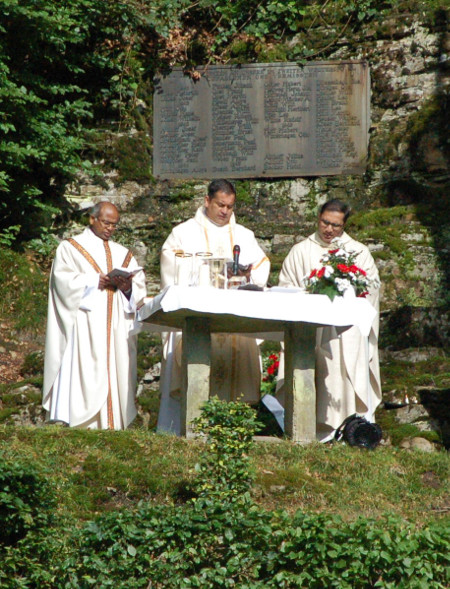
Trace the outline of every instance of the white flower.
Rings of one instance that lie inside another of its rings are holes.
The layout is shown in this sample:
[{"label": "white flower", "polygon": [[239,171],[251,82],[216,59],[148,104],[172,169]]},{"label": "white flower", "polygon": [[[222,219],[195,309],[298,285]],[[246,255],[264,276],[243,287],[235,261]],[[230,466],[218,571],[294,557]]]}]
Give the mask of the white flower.
[{"label": "white flower", "polygon": [[343,293],[346,290],[351,287],[351,281],[346,278],[336,278],[335,281],[338,291]]},{"label": "white flower", "polygon": [[324,267],[324,271],[325,269],[324,275],[327,279],[328,278],[334,273],[334,270],[332,266],[327,266],[329,265],[325,266]]},{"label": "white flower", "polygon": [[[348,253],[343,249],[339,248],[331,255],[334,257],[336,256],[343,257],[346,259],[348,259]],[[330,256],[327,254],[326,254],[329,260]]]}]

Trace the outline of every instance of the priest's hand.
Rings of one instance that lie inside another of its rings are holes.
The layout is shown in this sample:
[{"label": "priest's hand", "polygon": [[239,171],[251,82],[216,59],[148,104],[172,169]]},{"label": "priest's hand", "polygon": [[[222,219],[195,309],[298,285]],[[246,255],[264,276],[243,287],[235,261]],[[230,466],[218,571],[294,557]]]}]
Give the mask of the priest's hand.
[{"label": "priest's hand", "polygon": [[238,275],[246,277],[247,283],[250,283],[252,267],[252,264],[249,264],[243,271],[239,270]]},{"label": "priest's hand", "polygon": [[[252,263],[251,265],[245,266],[239,265],[238,270],[237,276],[245,276],[248,284],[250,281],[252,267]],[[228,279],[232,277],[233,275],[232,269],[232,265],[230,263],[227,267],[227,277]]]},{"label": "priest's hand", "polygon": [[130,277],[127,278],[119,276],[116,276],[110,279],[110,280],[112,284],[113,285],[118,289],[120,290],[126,295],[131,292],[132,286],[132,278]]},{"label": "priest's hand", "polygon": [[98,287],[101,291],[109,287],[113,287],[111,280],[108,276],[104,274],[100,274],[99,279]]}]

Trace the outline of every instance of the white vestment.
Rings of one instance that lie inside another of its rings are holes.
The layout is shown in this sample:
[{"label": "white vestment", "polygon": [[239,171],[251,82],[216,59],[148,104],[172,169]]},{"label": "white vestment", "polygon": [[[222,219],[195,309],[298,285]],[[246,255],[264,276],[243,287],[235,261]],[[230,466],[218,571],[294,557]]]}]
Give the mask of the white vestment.
[{"label": "white vestment", "polygon": [[136,307],[146,295],[144,272],[140,271],[132,278],[132,292],[129,300],[120,290],[100,290],[98,286],[100,272],[105,274],[113,268],[125,265],[131,270],[139,265],[126,248],[112,241],[105,242],[88,227],[82,233],[73,238],[74,245],[68,240],[63,241],[57,249],[50,276],[43,391],[43,405],[50,421],[62,421],[72,426],[107,429],[124,429],[136,416],[135,398],[136,384],[136,336],[130,336],[129,332],[133,326]]},{"label": "white vestment", "polygon": [[[236,223],[234,213],[226,226],[219,226],[208,219],[202,206],[197,211],[194,217],[174,228],[162,247],[161,258],[161,289],[175,283],[175,252],[181,250],[194,256],[196,252],[211,252],[214,256],[232,259],[233,245],[240,245],[240,254],[239,263],[243,265],[252,264],[251,282],[259,286],[266,286],[270,268],[270,261],[258,244],[252,231]],[[230,400],[240,399],[250,403],[257,402],[260,397],[261,367],[258,345],[255,339],[234,334],[213,334],[211,340],[211,364],[210,393],[224,399]],[[170,431],[179,434],[180,425],[181,349],[181,333],[163,334],[163,355],[160,386],[161,399],[157,430]]]},{"label": "white vestment", "polygon": [[[317,328],[316,351],[316,382],[317,438],[323,441],[328,440],[347,417],[355,413],[363,415],[370,421],[374,421],[375,410],[381,400],[381,390],[378,353],[379,313],[377,313],[368,338],[362,336],[357,327],[353,327],[339,334],[334,327]],[[320,268],[320,258],[334,246],[321,241],[319,234],[315,233],[293,247],[284,261],[279,279],[279,286],[302,287],[304,278],[309,275],[314,268]],[[358,253],[354,264],[366,271],[368,279],[379,281],[378,273],[374,260],[367,247],[353,239],[345,233],[337,240],[348,252],[353,251]],[[379,312],[379,288],[371,288],[367,299]],[[283,401],[283,372],[284,362],[280,363],[277,389]]]}]

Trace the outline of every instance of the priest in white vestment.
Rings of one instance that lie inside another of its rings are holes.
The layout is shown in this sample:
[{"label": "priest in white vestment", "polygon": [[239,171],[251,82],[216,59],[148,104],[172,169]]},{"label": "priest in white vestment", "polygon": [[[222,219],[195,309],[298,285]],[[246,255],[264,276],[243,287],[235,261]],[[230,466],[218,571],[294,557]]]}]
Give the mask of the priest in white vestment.
[{"label": "priest in white vestment", "polygon": [[[215,180],[209,185],[203,206],[198,209],[194,217],[175,227],[163,245],[161,255],[161,289],[175,283],[175,253],[181,251],[193,254],[201,252],[210,252],[214,257],[233,258],[233,249],[236,244],[240,246],[239,264],[249,269],[238,273],[246,275],[248,282],[262,287],[266,285],[270,270],[270,261],[259,245],[252,231],[237,223],[233,212],[236,194],[234,186],[226,180]],[[243,400],[250,403],[255,403],[260,399],[261,365],[258,345],[256,339],[235,334],[213,334],[211,340],[211,363],[210,394],[226,400]],[[169,431],[180,434],[181,348],[181,333],[163,334],[163,354],[160,385],[161,399],[158,423],[158,431]],[[211,288],[211,297],[215,293]]]},{"label": "priest in white vestment", "polygon": [[146,295],[144,271],[139,270],[132,276],[110,278],[107,274],[114,268],[124,268],[131,273],[138,265],[130,250],[110,240],[120,219],[117,208],[109,202],[101,202],[93,207],[90,218],[90,226],[79,235],[62,242],[57,249],[50,276],[43,391],[43,404],[49,421],[60,421],[72,426],[95,429],[125,429],[136,416],[135,396],[137,376],[136,371],[136,336],[131,334],[136,309]]},{"label": "priest in white vestment", "polygon": [[[317,439],[323,441],[331,440],[335,431],[347,417],[355,413],[364,416],[373,423],[375,410],[381,400],[381,390],[378,351],[379,313],[377,313],[372,325],[368,338],[362,336],[356,326],[342,332],[334,327],[317,328],[316,349],[316,383]],[[344,230],[347,219],[350,213],[350,207],[341,201],[334,199],[324,204],[320,211],[317,231],[291,249],[283,264],[279,279],[279,285],[287,287],[304,287],[304,279],[309,276],[312,270],[320,267],[320,259],[328,250],[332,249],[332,242],[337,241],[348,252],[358,252],[354,263],[367,273],[367,278],[375,285],[369,291],[367,299],[372,305],[379,312],[379,275],[373,258],[368,248],[350,237]],[[281,358],[278,380],[278,398],[283,402],[284,362]]]}]

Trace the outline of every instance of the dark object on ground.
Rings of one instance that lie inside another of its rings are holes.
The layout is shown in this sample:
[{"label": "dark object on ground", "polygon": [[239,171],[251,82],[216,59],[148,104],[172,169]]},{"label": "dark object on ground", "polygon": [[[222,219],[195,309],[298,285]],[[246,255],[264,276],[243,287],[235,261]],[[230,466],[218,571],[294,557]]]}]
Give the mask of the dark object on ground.
[{"label": "dark object on ground", "polygon": [[347,442],[349,445],[361,447],[369,449],[374,449],[380,442],[382,438],[382,431],[379,425],[375,423],[371,423],[363,417],[354,414],[349,416],[336,431],[334,440]]},{"label": "dark object on ground", "polygon": [[257,411],[257,419],[261,426],[261,429],[255,434],[258,436],[266,436],[283,437],[284,433],[278,423],[276,419],[270,410],[260,401],[251,407]]}]

